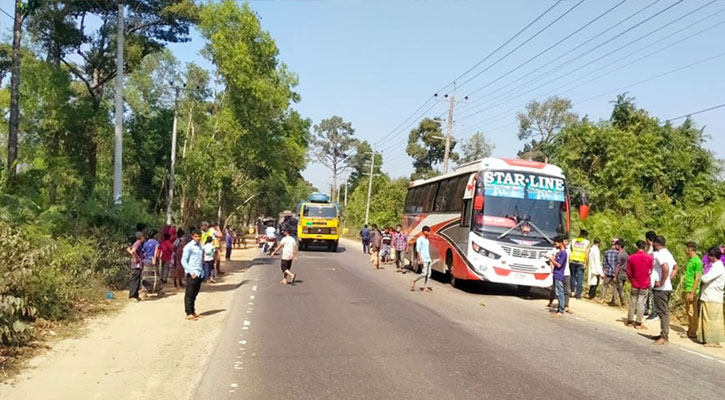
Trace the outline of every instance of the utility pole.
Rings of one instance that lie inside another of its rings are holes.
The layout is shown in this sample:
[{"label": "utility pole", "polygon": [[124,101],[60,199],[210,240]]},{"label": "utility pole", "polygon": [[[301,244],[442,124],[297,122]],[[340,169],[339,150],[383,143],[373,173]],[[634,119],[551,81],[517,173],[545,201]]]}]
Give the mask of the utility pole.
[{"label": "utility pole", "polygon": [[18,154],[18,135],[19,125],[20,91],[21,55],[21,39],[23,18],[21,13],[22,5],[21,0],[15,0],[15,6],[13,24],[13,33],[12,54],[10,92],[10,110],[8,136],[7,165],[8,177],[10,182],[14,182],[16,174],[16,165]]},{"label": "utility pole", "polygon": [[123,2],[119,2],[118,7],[117,50],[117,55],[116,66],[117,68],[115,102],[115,124],[114,147],[114,163],[113,186],[113,196],[115,204],[120,205],[122,196],[122,157],[123,153],[122,149],[123,143],[123,85],[124,49],[124,7]]},{"label": "utility pole", "polygon": [[349,185],[346,181],[345,185],[344,200],[344,205],[346,208],[347,204],[348,190],[348,185]]},{"label": "utility pole", "polygon": [[166,225],[172,225],[172,216],[174,195],[175,183],[175,162],[177,142],[177,131],[178,109],[178,100],[180,91],[180,87],[175,87],[174,113],[172,129],[172,134],[171,155],[169,175],[168,202],[166,216]]},{"label": "utility pole", "polygon": [[455,102],[455,93],[449,96],[449,110],[447,124],[447,130],[445,146],[445,150],[443,164],[443,174],[448,173],[449,163],[450,148],[452,135],[453,115]]},{"label": "utility pole", "polygon": [[365,224],[367,225],[369,221],[369,213],[371,193],[372,187],[372,183],[374,172],[375,155],[376,153],[374,149],[373,148],[371,163],[371,167],[369,179],[369,184],[367,196],[366,210],[365,219]]}]

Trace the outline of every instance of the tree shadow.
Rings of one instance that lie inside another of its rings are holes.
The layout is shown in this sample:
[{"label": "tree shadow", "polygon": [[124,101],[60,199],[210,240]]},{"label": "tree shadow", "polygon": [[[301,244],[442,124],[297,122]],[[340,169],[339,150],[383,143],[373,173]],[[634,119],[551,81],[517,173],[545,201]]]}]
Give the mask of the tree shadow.
[{"label": "tree shadow", "polygon": [[218,292],[225,291],[234,290],[238,288],[247,283],[252,282],[249,280],[244,280],[240,282],[235,284],[225,284],[221,282],[217,281],[216,283],[210,283],[206,282],[202,284],[202,288],[201,292]]}]

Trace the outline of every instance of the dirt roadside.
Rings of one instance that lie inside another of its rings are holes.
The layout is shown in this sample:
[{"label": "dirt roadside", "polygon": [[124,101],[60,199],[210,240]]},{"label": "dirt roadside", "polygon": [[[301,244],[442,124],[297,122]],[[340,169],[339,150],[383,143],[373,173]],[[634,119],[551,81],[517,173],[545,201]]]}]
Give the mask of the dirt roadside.
[{"label": "dirt roadside", "polygon": [[[32,359],[28,368],[10,381],[0,385],[0,400],[25,399],[140,399],[163,398],[186,399],[191,397],[202,375],[207,359],[212,352],[218,335],[221,331],[236,288],[244,284],[245,271],[259,250],[253,247],[248,249],[235,249],[231,261],[223,262],[222,270],[227,272],[216,284],[204,284],[197,300],[197,311],[202,317],[196,322],[184,320],[183,291],[167,286],[163,297],[138,303],[130,302],[117,313],[91,320],[84,330],[86,335],[60,340],[48,351]],[[124,297],[118,301],[127,301]]]}]

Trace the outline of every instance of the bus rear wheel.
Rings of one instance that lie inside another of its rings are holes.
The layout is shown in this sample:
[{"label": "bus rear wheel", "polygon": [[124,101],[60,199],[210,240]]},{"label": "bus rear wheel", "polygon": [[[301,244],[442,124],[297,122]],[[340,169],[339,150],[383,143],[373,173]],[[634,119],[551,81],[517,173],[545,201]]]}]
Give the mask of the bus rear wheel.
[{"label": "bus rear wheel", "polygon": [[328,247],[331,252],[337,252],[338,246],[338,241],[332,241]]}]

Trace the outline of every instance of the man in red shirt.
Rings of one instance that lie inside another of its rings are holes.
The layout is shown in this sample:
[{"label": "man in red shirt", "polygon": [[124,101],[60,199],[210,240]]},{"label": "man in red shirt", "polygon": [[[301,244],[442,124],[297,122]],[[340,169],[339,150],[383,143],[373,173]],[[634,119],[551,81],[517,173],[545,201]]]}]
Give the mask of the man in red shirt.
[{"label": "man in red shirt", "polygon": [[163,233],[163,240],[160,246],[161,270],[161,280],[163,283],[167,283],[169,273],[172,268],[173,264],[173,259],[174,251],[172,238],[170,233]]},{"label": "man in red shirt", "polygon": [[[645,305],[650,287],[650,277],[653,266],[653,257],[645,252],[647,246],[646,242],[639,240],[636,244],[638,250],[635,254],[628,256],[626,273],[632,287],[630,298],[628,316],[626,326],[633,326],[637,329],[647,329],[642,323]],[[634,319],[636,313],[636,323]]]}]

